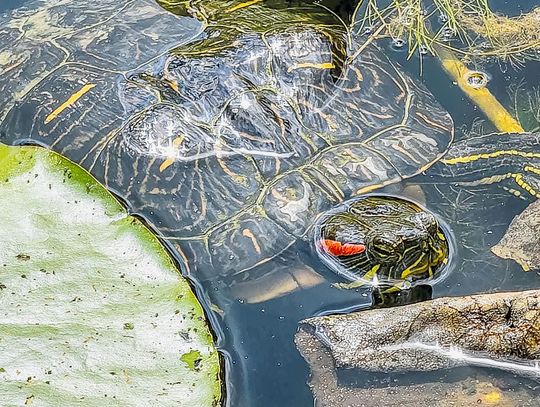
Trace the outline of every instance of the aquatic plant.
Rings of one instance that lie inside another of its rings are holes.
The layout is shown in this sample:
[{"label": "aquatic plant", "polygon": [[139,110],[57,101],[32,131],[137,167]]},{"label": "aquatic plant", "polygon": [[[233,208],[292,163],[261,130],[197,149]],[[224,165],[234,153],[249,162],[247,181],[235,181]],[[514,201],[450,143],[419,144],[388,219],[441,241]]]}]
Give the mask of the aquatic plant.
[{"label": "aquatic plant", "polygon": [[528,13],[512,17],[500,15],[492,11],[487,0],[360,0],[356,13],[363,13],[362,17],[356,20],[360,22],[360,30],[368,31],[375,26],[382,26],[381,34],[392,38],[397,46],[408,44],[409,58],[416,52],[436,54],[436,46],[450,48],[460,54],[465,60],[479,57],[486,58],[493,57],[518,63],[529,58],[538,58],[540,54],[540,8],[534,9]]},{"label": "aquatic plant", "polygon": [[529,88],[525,82],[519,82],[511,85],[508,89],[508,93],[511,100],[511,109],[513,114],[524,129],[531,132],[535,132],[540,131],[540,88]]}]

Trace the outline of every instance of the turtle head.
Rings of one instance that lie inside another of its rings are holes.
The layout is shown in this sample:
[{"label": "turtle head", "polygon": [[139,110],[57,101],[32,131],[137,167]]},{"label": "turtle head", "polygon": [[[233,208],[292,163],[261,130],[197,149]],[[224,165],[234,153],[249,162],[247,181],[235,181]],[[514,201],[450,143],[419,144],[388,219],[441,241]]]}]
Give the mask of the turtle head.
[{"label": "turtle head", "polygon": [[447,239],[436,217],[430,212],[414,203],[398,198],[386,196],[369,196],[345,203],[323,215],[316,229],[316,247],[321,258],[333,270],[351,280],[369,282],[375,281],[392,284],[408,281],[426,280],[438,275],[447,261],[449,251]]},{"label": "turtle head", "polygon": [[366,240],[367,255],[373,258],[373,260],[380,264],[387,263],[394,263],[398,262],[403,258],[404,252],[404,243],[401,237],[393,233],[388,233],[388,231],[381,231],[370,234]]}]

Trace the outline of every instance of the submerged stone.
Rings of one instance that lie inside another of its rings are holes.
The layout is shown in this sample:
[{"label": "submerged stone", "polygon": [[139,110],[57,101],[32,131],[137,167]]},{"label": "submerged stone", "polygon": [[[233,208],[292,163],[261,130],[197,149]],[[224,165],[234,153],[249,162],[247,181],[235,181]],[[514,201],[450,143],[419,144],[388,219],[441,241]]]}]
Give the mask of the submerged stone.
[{"label": "submerged stone", "polygon": [[540,270],[540,252],[538,249],[540,246],[540,201],[535,201],[520,214],[515,217],[511,223],[507,231],[499,243],[492,248],[493,253],[502,258],[515,260],[526,271],[533,269]]},{"label": "submerged stone", "polygon": [[368,374],[369,379],[359,374],[354,369],[351,376],[359,378],[354,382],[343,377],[348,369],[337,368],[331,353],[314,333],[300,330],[294,339],[300,352],[310,366],[311,376],[308,384],[313,394],[315,407],[353,406],[358,407],[449,407],[466,406],[531,407],[540,405],[540,396],[533,389],[535,383],[526,383],[520,378],[494,376],[484,371],[475,372],[469,369],[459,372],[455,370],[446,370],[438,376],[431,372],[425,380],[411,380],[411,374],[386,376],[380,380],[373,380],[373,372]]},{"label": "submerged stone", "polygon": [[385,309],[375,309],[347,314],[310,318],[302,322],[302,330],[313,333],[314,337],[326,345],[338,367],[357,368],[368,371],[381,372],[427,371],[471,365],[487,366],[508,370],[527,375],[540,376],[540,370],[534,360],[540,358],[540,289],[531,291],[488,294],[450,298],[442,298],[404,306]]}]

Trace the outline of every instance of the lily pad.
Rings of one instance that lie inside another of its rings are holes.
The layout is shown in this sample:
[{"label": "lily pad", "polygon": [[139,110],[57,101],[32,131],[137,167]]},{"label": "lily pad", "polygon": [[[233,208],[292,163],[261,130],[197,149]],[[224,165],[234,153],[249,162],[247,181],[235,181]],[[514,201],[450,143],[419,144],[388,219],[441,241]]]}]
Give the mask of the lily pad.
[{"label": "lily pad", "polygon": [[2,405],[67,406],[216,406],[221,397],[219,356],[202,309],[191,289],[158,239],[137,219],[129,215],[113,196],[85,171],[65,158],[39,147],[8,147],[0,144],[0,390]]}]

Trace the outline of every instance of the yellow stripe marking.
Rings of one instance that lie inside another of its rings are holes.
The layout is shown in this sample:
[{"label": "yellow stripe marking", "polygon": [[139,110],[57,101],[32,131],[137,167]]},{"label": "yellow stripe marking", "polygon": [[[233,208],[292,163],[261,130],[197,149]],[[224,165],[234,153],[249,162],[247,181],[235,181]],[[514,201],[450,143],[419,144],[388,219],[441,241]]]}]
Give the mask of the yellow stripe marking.
[{"label": "yellow stripe marking", "polygon": [[454,79],[460,88],[484,113],[488,118],[497,128],[500,132],[515,133],[523,133],[524,130],[517,120],[513,117],[510,114],[490,92],[486,87],[478,89],[471,87],[466,81],[467,73],[471,71],[447,49],[440,47],[436,47],[437,54],[445,71]]},{"label": "yellow stripe marking", "polygon": [[261,254],[261,248],[252,231],[246,228],[246,229],[243,230],[242,235],[250,239],[254,247],[257,254]]},{"label": "yellow stripe marking", "polygon": [[446,127],[441,124],[429,119],[428,117],[424,115],[419,112],[416,112],[415,114],[428,124],[432,126],[440,129],[446,132],[448,131],[448,127]]},{"label": "yellow stripe marking", "polygon": [[61,114],[64,110],[68,108],[76,102],[85,94],[97,85],[93,84],[86,84],[78,91],[73,94],[63,103],[51,113],[45,119],[44,123],[47,124],[53,120]]},{"label": "yellow stripe marking", "polygon": [[[165,170],[174,163],[174,157],[170,157],[163,161],[159,168],[159,171],[162,172]],[[184,141],[185,137],[184,135],[181,136],[174,139],[172,144],[175,149],[177,147]]]},{"label": "yellow stripe marking", "polygon": [[360,189],[355,192],[354,195],[359,195],[363,194],[376,190],[386,185],[383,184],[374,184]]},{"label": "yellow stripe marking", "polygon": [[397,292],[400,292],[402,284],[400,283],[398,283],[398,284],[391,287],[384,291],[383,294],[389,294]]},{"label": "yellow stripe marking", "polygon": [[[513,179],[517,184],[520,187],[531,195],[536,198],[540,198],[540,192],[535,190],[527,181],[523,179],[523,174],[519,173],[505,173],[507,174],[496,175],[489,177],[483,178],[475,181],[462,183],[462,185],[476,186],[481,185],[488,185],[504,181],[504,180]],[[523,169],[527,172],[531,172],[534,174],[540,175],[540,170],[529,166],[527,166]],[[511,188],[506,188],[504,189],[516,196],[521,196],[521,192],[518,191]]]},{"label": "yellow stripe marking", "polygon": [[177,93],[179,93],[179,88],[178,83],[174,80],[166,79],[166,83],[168,83],[171,88]]},{"label": "yellow stripe marking", "polygon": [[475,155],[457,157],[449,159],[443,159],[442,162],[446,164],[451,164],[468,163],[483,159],[496,158],[502,156],[509,155],[513,155],[522,157],[527,158],[540,158],[540,153],[526,152],[515,150],[501,150],[490,153],[488,153],[474,154]]},{"label": "yellow stripe marking", "polygon": [[425,253],[422,253],[420,257],[409,267],[404,270],[401,275],[401,279],[406,279],[409,275],[414,274],[419,271],[421,271],[426,268],[427,264],[420,268],[416,269],[416,266],[422,261],[425,256]]},{"label": "yellow stripe marking", "polygon": [[174,160],[170,158],[165,159],[159,168],[159,171],[162,172],[165,170],[174,163]]},{"label": "yellow stripe marking", "polygon": [[524,167],[524,171],[528,172],[532,172],[533,174],[540,175],[540,169],[530,166],[529,167],[528,165]]},{"label": "yellow stripe marking", "polygon": [[318,63],[313,63],[307,62],[305,63],[299,63],[292,66],[288,68],[288,73],[292,72],[293,70],[305,68],[329,69],[333,69],[335,67],[332,62]]},{"label": "yellow stripe marking", "polygon": [[247,185],[247,181],[246,177],[234,172],[229,169],[225,162],[222,158],[217,158],[217,160],[224,173],[234,180],[235,182],[240,184]]},{"label": "yellow stripe marking", "polygon": [[397,144],[392,144],[392,148],[399,152],[410,159],[413,163],[420,165],[422,163],[416,159],[411,153],[402,147]]},{"label": "yellow stripe marking", "polygon": [[379,270],[381,266],[380,264],[377,264],[371,268],[363,277],[363,279],[368,280],[372,280],[375,276],[378,270]]},{"label": "yellow stripe marking", "polygon": [[381,266],[380,264],[376,264],[363,276],[361,280],[353,281],[349,283],[338,283],[332,284],[333,287],[341,289],[355,289],[363,286],[367,284],[367,281],[372,280]]},{"label": "yellow stripe marking", "polygon": [[244,2],[229,8],[227,11],[228,12],[233,12],[243,8],[245,8],[258,3],[262,2],[264,0],[250,0],[245,2]]}]

